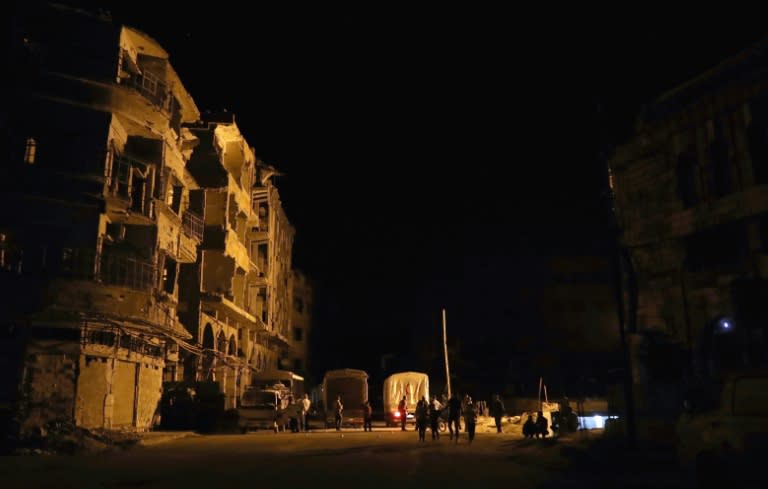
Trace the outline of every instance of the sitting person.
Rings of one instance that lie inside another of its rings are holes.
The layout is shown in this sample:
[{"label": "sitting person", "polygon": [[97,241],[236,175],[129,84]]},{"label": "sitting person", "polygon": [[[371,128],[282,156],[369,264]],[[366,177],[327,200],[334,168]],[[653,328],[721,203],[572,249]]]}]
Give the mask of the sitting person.
[{"label": "sitting person", "polygon": [[530,414],[528,414],[525,422],[523,425],[522,431],[525,438],[533,438],[536,433],[536,427],[534,423]]}]

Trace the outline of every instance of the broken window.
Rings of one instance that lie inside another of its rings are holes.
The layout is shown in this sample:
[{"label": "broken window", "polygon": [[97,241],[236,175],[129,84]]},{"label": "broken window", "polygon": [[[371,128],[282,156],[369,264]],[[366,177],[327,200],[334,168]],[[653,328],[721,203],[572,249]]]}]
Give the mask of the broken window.
[{"label": "broken window", "polygon": [[140,177],[138,178],[134,177],[132,180],[131,189],[131,210],[137,213],[144,214],[145,206],[146,179]]},{"label": "broken window", "polygon": [[698,202],[698,197],[696,189],[696,177],[697,159],[694,146],[690,145],[678,158],[676,168],[677,190],[678,196],[683,203],[685,208],[694,207]]},{"label": "broken window", "polygon": [[724,140],[717,140],[711,144],[709,149],[711,161],[711,185],[712,193],[715,198],[720,198],[732,192],[735,186],[730,162],[728,146]]},{"label": "broken window", "polygon": [[743,266],[745,260],[749,253],[747,228],[744,222],[738,221],[725,224],[691,235],[686,239],[687,257],[687,267],[690,272],[728,272],[740,270]]},{"label": "broken window", "polygon": [[752,120],[747,132],[747,135],[755,184],[759,185],[768,183],[768,100],[760,100],[754,102],[750,108],[751,116]]},{"label": "broken window", "polygon": [[166,204],[177,214],[180,212],[182,195],[183,190],[183,186],[179,185],[177,181],[174,180],[173,184],[169,187]]},{"label": "broken window", "polygon": [[27,138],[26,143],[24,155],[24,163],[31,165],[35,163],[36,155],[36,140],[33,138]]},{"label": "broken window", "polygon": [[162,277],[162,286],[163,290],[169,294],[173,294],[175,287],[177,267],[177,263],[170,257],[166,257],[165,260]]}]

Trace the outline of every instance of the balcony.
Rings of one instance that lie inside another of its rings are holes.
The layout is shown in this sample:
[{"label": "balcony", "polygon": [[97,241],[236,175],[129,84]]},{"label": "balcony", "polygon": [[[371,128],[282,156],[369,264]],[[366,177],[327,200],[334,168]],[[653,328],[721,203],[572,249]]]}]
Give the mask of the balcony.
[{"label": "balcony", "polygon": [[184,211],[182,218],[182,229],[188,236],[196,239],[199,241],[203,241],[204,225],[203,218],[190,211]]},{"label": "balcony", "polygon": [[171,112],[171,106],[173,98],[165,83],[161,81],[158,77],[147,71],[142,74],[133,73],[126,81],[126,85],[133,88],[146,99],[154,105],[167,112]]},{"label": "balcony", "polygon": [[158,277],[157,268],[150,262],[122,255],[107,252],[99,256],[93,249],[80,249],[64,248],[61,253],[60,263],[51,262],[51,269],[45,270],[53,274],[79,280],[91,280],[105,284],[125,287],[138,290],[150,290],[154,288]]}]

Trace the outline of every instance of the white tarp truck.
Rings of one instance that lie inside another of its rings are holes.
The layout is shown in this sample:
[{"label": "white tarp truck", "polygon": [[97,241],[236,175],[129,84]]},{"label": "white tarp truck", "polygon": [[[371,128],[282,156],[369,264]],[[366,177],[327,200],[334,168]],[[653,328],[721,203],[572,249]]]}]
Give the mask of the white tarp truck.
[{"label": "white tarp truck", "polygon": [[398,406],[403,397],[406,396],[407,412],[407,422],[415,422],[414,414],[417,402],[423,397],[429,402],[429,379],[427,374],[419,372],[410,372],[401,372],[392,374],[384,380],[383,389],[383,407],[387,426],[399,426],[401,423],[401,416],[398,410]]}]

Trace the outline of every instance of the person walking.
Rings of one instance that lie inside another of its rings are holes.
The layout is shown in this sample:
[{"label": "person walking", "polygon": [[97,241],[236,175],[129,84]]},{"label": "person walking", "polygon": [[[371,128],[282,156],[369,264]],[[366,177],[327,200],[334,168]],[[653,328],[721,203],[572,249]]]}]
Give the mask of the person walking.
[{"label": "person walking", "polygon": [[493,402],[492,407],[493,412],[492,414],[494,418],[496,427],[497,429],[497,433],[502,433],[502,418],[505,413],[505,408],[503,402],[497,393]]},{"label": "person walking", "polygon": [[465,399],[464,409],[463,411],[466,429],[468,436],[469,443],[471,444],[474,438],[477,419],[477,409],[473,402],[471,397],[467,396]]},{"label": "person walking", "polygon": [[[458,442],[460,427],[461,403],[455,393],[448,401],[448,426],[450,435],[450,439],[454,439],[454,435],[457,443]],[[454,431],[454,426],[455,428],[455,434]]]},{"label": "person walking", "polygon": [[430,404],[429,414],[430,420],[430,425],[432,440],[439,439],[439,423],[443,408],[442,404],[438,401],[437,396],[433,396],[432,402]]},{"label": "person walking", "polygon": [[372,431],[372,407],[369,400],[366,400],[363,406],[364,423],[363,428],[364,426],[364,431]]},{"label": "person walking", "polygon": [[341,398],[341,395],[339,395],[336,400],[334,404],[335,424],[336,431],[341,431],[342,420],[343,406]]}]

